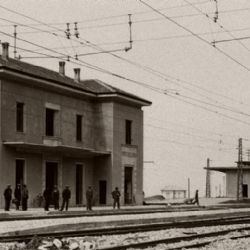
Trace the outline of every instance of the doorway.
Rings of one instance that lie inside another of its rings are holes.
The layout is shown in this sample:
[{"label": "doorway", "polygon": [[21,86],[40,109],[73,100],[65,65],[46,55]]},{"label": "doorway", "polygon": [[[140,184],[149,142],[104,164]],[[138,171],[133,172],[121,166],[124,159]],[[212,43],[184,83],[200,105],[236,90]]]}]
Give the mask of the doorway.
[{"label": "doorway", "polygon": [[16,187],[18,183],[19,184],[22,186],[24,183],[24,171],[25,161],[22,159],[16,159],[16,179],[15,183]]},{"label": "doorway", "polygon": [[242,187],[242,192],[243,198],[248,198],[248,185],[247,184],[243,184]]},{"label": "doorway", "polygon": [[133,202],[133,194],[132,189],[133,191],[132,183],[133,179],[132,181],[133,171],[133,167],[125,167],[125,172],[124,189],[124,200],[125,204],[132,204]]},{"label": "doorway", "polygon": [[99,204],[104,205],[106,204],[106,196],[107,186],[107,182],[104,180],[100,180],[99,183]]},{"label": "doorway", "polygon": [[83,203],[83,165],[81,164],[76,164],[76,183],[75,181],[76,185],[76,205],[79,205]]},{"label": "doorway", "polygon": [[46,162],[46,189],[50,189],[52,191],[55,185],[58,185],[58,163],[56,162]]}]

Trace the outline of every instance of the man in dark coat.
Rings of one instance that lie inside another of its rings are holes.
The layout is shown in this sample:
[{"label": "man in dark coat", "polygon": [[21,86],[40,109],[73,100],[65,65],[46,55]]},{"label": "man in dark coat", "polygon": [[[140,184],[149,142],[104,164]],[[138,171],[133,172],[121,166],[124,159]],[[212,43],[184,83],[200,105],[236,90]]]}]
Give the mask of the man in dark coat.
[{"label": "man in dark coat", "polygon": [[52,194],[52,199],[54,203],[54,208],[55,210],[59,210],[59,195],[60,197],[59,191],[56,185],[55,184]]},{"label": "man in dark coat", "polygon": [[11,185],[7,185],[6,189],[4,190],[5,206],[5,211],[9,211],[10,207],[11,200],[12,196],[12,192]]},{"label": "man in dark coat", "polygon": [[199,207],[199,196],[198,191],[197,189],[195,193],[194,204],[197,204]]},{"label": "man in dark coat", "polygon": [[65,204],[66,206],[66,212],[68,209],[69,200],[71,197],[71,190],[70,192],[69,186],[66,186],[63,191],[62,194],[63,201],[62,204],[60,211],[63,211]]},{"label": "man in dark coat", "polygon": [[51,190],[48,188],[46,188],[43,193],[44,201],[45,201],[44,208],[45,211],[49,211],[50,202],[51,198]]},{"label": "man in dark coat", "polygon": [[27,205],[28,200],[29,196],[29,193],[26,185],[24,184],[22,189],[21,196],[22,210],[25,211],[26,211],[28,206]]},{"label": "man in dark coat", "polygon": [[18,184],[17,185],[14,192],[15,200],[16,210],[19,210],[19,208],[21,201],[21,186],[22,185]]},{"label": "man in dark coat", "polygon": [[113,192],[112,191],[113,203],[113,208],[114,210],[117,204],[118,209],[120,209],[120,197],[121,195],[119,190],[117,186]]},{"label": "man in dark coat", "polygon": [[91,211],[92,210],[92,206],[93,192],[92,188],[89,186],[86,192],[86,196],[87,206],[87,210]]}]

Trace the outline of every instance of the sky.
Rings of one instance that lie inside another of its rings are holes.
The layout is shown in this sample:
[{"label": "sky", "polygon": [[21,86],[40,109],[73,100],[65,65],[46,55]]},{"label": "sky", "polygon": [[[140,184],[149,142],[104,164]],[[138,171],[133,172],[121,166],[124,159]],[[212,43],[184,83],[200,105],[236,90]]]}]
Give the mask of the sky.
[{"label": "sky", "polygon": [[[217,5],[215,0],[153,0],[53,0],[49,1],[39,0],[0,0],[0,41],[10,43],[10,56],[14,58],[14,25],[16,25],[17,38],[16,43],[17,50],[16,57],[21,56],[21,60],[58,71],[58,61],[70,59],[66,64],[66,74],[73,78],[73,68],[81,67],[81,79],[99,79],[111,85],[151,101],[153,105],[144,108],[144,190],[146,195],[160,194],[160,190],[167,185],[174,185],[187,189],[188,179],[190,179],[192,196],[195,189],[199,189],[202,196],[205,191],[206,162],[209,157],[211,166],[234,166],[237,159],[238,138],[243,138],[243,158],[248,161],[248,151],[250,147],[250,2],[246,0],[217,0]],[[212,173],[212,196],[224,195],[225,180],[222,174]],[[132,26],[132,49],[126,52],[124,50],[129,44],[129,14],[131,14]],[[66,36],[67,22],[69,24],[70,40]],[[80,35],[78,39],[74,34],[75,26]]]}]

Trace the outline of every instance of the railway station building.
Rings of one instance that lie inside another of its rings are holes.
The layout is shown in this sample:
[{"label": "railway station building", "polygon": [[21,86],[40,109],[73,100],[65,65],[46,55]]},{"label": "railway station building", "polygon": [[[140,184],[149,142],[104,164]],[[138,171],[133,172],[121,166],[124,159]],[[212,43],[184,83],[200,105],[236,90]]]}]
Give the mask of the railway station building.
[{"label": "railway station building", "polygon": [[[238,167],[234,166],[222,166],[220,167],[209,167],[210,172],[211,171],[215,171],[219,172],[224,173],[226,178],[225,177],[226,182],[225,185],[226,193],[226,197],[231,198],[236,198],[237,194]],[[243,179],[242,192],[243,198],[249,198],[250,196],[250,162],[248,161],[243,161],[242,163]]]},{"label": "railway station building", "polygon": [[[3,43],[0,59],[0,136],[1,140],[0,147],[0,189],[2,193],[9,183],[13,190],[17,184],[26,184],[29,191],[28,207],[34,207],[38,198],[43,192],[45,188],[52,188],[56,184],[61,192],[65,186],[69,184],[71,191],[70,206],[81,206],[86,204],[85,193],[88,186],[92,186],[94,191],[94,205],[110,205],[112,201],[111,192],[117,186],[121,192],[121,204],[143,204],[143,107],[151,105],[149,101],[111,86],[99,80],[80,80],[80,68],[73,69],[75,74],[74,79],[65,76],[65,62],[59,62],[59,68],[57,72],[20,61],[9,57],[8,43]],[[4,207],[4,198],[1,194],[0,207]]]}]

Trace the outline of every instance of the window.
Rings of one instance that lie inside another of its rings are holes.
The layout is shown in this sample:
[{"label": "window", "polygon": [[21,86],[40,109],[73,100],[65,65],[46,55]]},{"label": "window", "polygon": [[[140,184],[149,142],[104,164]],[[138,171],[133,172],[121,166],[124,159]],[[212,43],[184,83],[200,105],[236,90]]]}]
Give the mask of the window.
[{"label": "window", "polygon": [[132,133],[132,121],[130,120],[126,120],[125,123],[125,143],[127,144],[131,144],[132,142],[132,137],[131,139]]},{"label": "window", "polygon": [[45,126],[46,128],[45,130],[46,136],[54,136],[54,119],[55,111],[52,109],[46,108],[46,122]]},{"label": "window", "polygon": [[82,116],[80,115],[76,115],[76,140],[78,141],[82,141]]},{"label": "window", "polygon": [[24,128],[24,104],[22,103],[18,103],[20,102],[16,103],[16,131],[21,132],[23,132]]}]

